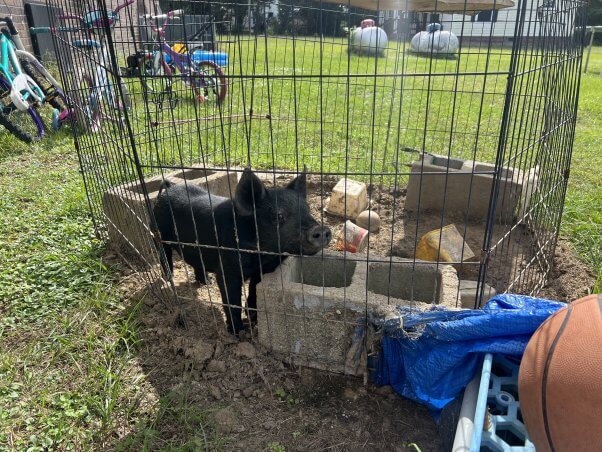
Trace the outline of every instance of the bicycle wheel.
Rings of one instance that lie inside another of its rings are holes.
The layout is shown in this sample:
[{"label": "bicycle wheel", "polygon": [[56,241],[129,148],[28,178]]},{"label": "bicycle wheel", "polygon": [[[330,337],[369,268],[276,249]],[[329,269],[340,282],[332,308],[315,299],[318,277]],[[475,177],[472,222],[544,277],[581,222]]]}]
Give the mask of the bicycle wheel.
[{"label": "bicycle wheel", "polygon": [[84,95],[84,103],[90,119],[90,129],[94,132],[98,131],[105,122],[118,124],[121,128],[125,112],[131,107],[131,98],[126,84],[121,79],[119,87],[116,83],[113,76],[106,72],[104,75],[104,80],[98,84],[94,82],[90,76],[84,75],[82,79],[82,91],[87,91],[88,95]]},{"label": "bicycle wheel", "polygon": [[19,61],[22,68],[36,83],[42,90],[46,98],[45,101],[53,107],[61,111],[67,108],[67,102],[64,96],[40,70],[37,66],[33,64],[27,59],[19,55]]},{"label": "bicycle wheel", "polygon": [[23,142],[29,143],[40,140],[44,135],[44,128],[41,119],[33,107],[31,107],[24,111],[18,110],[10,98],[11,85],[4,77],[0,77],[0,124],[4,125],[10,132]]},{"label": "bicycle wheel", "polygon": [[196,89],[198,98],[204,102],[213,102],[219,105],[225,99],[227,92],[227,84],[226,77],[219,65],[211,61],[203,61],[194,64],[194,71],[191,78]]},{"label": "bicycle wheel", "polygon": [[47,129],[50,123],[53,129],[58,129],[60,124],[55,118],[63,112],[67,110],[67,102],[61,91],[54,85],[38,67],[23,56],[19,56],[19,61],[24,72],[30,76],[41,89],[45,97],[44,103],[38,107],[37,111]]},{"label": "bicycle wheel", "polygon": [[169,102],[172,109],[177,102],[177,93],[173,89],[173,81],[171,77],[173,71],[167,63],[162,58],[158,65],[153,56],[149,54],[143,56],[139,63],[141,82],[144,91],[150,101],[161,107],[166,100]]}]

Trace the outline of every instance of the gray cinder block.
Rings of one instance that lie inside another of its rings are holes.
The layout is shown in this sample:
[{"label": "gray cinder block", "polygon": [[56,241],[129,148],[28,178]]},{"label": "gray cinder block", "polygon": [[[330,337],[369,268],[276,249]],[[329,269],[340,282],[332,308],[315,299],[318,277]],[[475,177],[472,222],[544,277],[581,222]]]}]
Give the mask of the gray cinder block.
[{"label": "gray cinder block", "polygon": [[389,320],[395,318],[401,321],[395,306],[410,306],[416,309],[424,309],[432,303],[455,307],[458,290],[458,280],[455,269],[448,265],[420,262],[415,265],[409,260],[371,256],[371,261],[344,259],[343,253],[325,252],[324,256],[289,257],[275,272],[265,275],[257,288],[258,312],[258,336],[260,343],[285,359],[291,359],[297,364],[335,372],[362,374],[364,369],[349,370],[349,354],[354,353],[354,339],[366,321],[366,315],[371,319]]},{"label": "gray cinder block", "polygon": [[[158,263],[158,257],[153,244],[153,238],[150,232],[150,220],[143,194],[143,185],[139,182],[131,182],[108,189],[103,196],[103,210],[107,226],[110,246],[115,250],[133,257],[147,265]],[[230,193],[234,194],[237,183],[237,172],[220,171],[194,167],[187,169],[174,171],[161,176],[146,178],[144,182],[152,207],[156,201],[162,181],[168,179],[175,183],[199,184],[213,194],[230,197]]]},{"label": "gray cinder block", "polygon": [[[495,171],[495,165],[491,164],[458,159],[433,154],[423,153],[420,160],[412,163],[404,209],[411,211],[421,210],[442,211],[465,214],[471,219],[486,221],[488,214],[492,187],[494,179],[492,174],[474,174],[474,172],[491,172]],[[496,220],[506,222],[512,221],[521,197],[523,174],[518,168],[504,168],[496,206]]]}]

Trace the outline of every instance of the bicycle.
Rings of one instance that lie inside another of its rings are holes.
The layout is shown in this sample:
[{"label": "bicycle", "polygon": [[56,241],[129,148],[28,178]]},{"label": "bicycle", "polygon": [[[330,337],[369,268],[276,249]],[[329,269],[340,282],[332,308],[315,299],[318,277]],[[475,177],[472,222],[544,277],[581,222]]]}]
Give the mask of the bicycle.
[{"label": "bicycle", "polygon": [[[42,91],[44,95],[42,101],[36,108],[38,115],[43,116],[40,110],[44,111],[43,106],[48,105],[51,107],[51,121],[53,130],[58,130],[62,124],[70,119],[66,98],[62,88],[59,83],[34,55],[25,50],[18,31],[14,25],[12,17],[8,16],[0,19],[0,24],[6,24],[12,41],[15,47],[15,53],[22,69],[26,74],[30,76]],[[44,119],[42,124],[46,125]]]},{"label": "bicycle", "polygon": [[31,76],[25,73],[19,61],[15,44],[10,38],[9,31],[3,27],[0,33],[0,124],[4,125],[9,131],[19,139],[28,143],[41,139],[44,135],[44,127],[42,121],[35,108],[45,99],[44,93]]},{"label": "bicycle", "polygon": [[119,22],[119,11],[134,3],[136,0],[127,0],[112,10],[105,11],[99,10],[91,10],[82,15],[58,15],[56,20],[67,21],[74,20],[78,22],[79,27],[43,27],[31,28],[32,33],[52,33],[85,32],[87,36],[83,39],[75,39],[71,41],[73,47],[86,51],[98,53],[98,64],[91,73],[87,73],[79,66],[75,75],[77,88],[72,91],[77,98],[75,102],[77,107],[76,112],[77,121],[82,128],[97,132],[101,129],[103,122],[107,121],[122,123],[123,115],[131,106],[130,96],[126,84],[121,80],[120,74],[114,75],[111,60],[106,44],[105,27],[112,28]]},{"label": "bicycle", "polygon": [[165,38],[165,31],[168,19],[183,15],[183,10],[174,10],[166,13],[157,15],[145,14],[144,18],[154,34],[153,45],[156,49],[150,52],[145,52],[137,56],[137,62],[142,85],[155,103],[161,103],[166,95],[173,105],[177,102],[176,94],[173,90],[173,76],[178,70],[182,75],[182,79],[193,87],[196,99],[201,102],[214,102],[219,105],[227,95],[227,84],[225,75],[220,66],[214,62],[209,60],[196,61],[191,54],[187,52],[181,53],[170,47]]}]

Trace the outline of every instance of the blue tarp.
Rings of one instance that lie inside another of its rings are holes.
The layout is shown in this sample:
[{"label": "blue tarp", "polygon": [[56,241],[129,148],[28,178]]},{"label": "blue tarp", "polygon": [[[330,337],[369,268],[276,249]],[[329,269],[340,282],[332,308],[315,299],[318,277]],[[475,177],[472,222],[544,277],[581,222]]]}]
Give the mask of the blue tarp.
[{"label": "blue tarp", "polygon": [[560,302],[524,296],[504,294],[494,297],[481,310],[452,311],[439,308],[425,312],[409,312],[399,307],[405,328],[385,328],[381,352],[375,376],[375,383],[381,385],[391,385],[399,394],[425,405],[437,414],[447,404],[456,398],[474,376],[481,365],[484,353],[489,353],[520,357],[533,333],[545,319],[566,304]]}]

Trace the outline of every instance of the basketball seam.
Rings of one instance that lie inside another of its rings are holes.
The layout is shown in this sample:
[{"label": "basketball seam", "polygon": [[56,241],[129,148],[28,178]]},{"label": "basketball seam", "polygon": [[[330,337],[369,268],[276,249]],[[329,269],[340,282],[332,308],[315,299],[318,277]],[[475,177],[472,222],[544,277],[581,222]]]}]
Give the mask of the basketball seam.
[{"label": "basketball seam", "polygon": [[542,406],[544,426],[547,438],[551,451],[554,452],[555,449],[549,428],[547,413],[547,402],[546,398],[547,390],[546,392],[548,374],[553,354],[556,346],[566,326],[571,315],[573,306],[569,305],[566,315],[549,349],[544,369],[542,381]]}]

